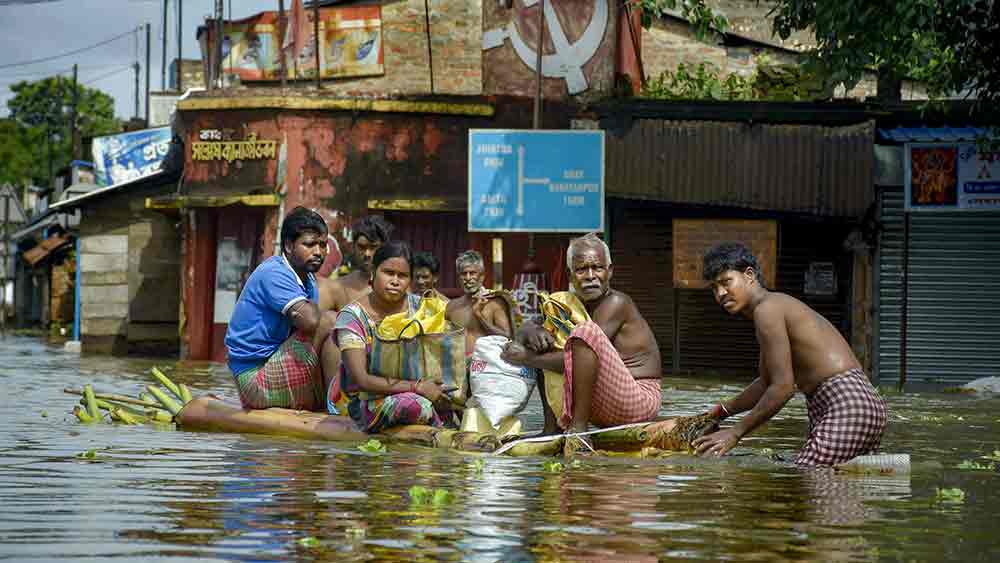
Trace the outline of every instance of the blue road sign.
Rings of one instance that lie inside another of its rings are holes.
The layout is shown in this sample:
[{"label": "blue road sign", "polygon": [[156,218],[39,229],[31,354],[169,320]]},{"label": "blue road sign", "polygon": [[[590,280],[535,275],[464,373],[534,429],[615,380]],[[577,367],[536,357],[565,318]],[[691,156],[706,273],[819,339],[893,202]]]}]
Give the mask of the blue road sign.
[{"label": "blue road sign", "polygon": [[587,130],[474,130],[469,131],[469,231],[504,232],[584,232],[604,230],[604,131]]}]

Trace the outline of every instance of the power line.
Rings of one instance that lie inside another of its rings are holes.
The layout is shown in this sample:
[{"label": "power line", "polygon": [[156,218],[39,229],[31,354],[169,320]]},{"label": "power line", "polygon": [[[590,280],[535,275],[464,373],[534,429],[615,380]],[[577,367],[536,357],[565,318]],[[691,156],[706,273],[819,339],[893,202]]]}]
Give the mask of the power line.
[{"label": "power line", "polygon": [[57,59],[76,54],[102,46],[122,38],[133,34],[134,29],[92,45],[57,55],[42,58],[33,60],[15,63],[11,63],[0,65],[0,69],[23,66],[45,62]]},{"label": "power line", "polygon": [[125,70],[131,70],[133,67],[133,65],[126,65],[108,73],[102,75],[98,77],[85,81],[81,82],[81,84],[90,84],[104,79],[119,73]]}]

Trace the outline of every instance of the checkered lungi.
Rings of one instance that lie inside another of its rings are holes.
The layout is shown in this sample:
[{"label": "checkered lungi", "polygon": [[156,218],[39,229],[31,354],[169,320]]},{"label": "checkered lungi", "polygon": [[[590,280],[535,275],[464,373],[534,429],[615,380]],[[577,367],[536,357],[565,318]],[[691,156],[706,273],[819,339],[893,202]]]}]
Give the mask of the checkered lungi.
[{"label": "checkered lungi", "polygon": [[572,339],[578,338],[594,351],[599,360],[598,373],[593,387],[589,422],[605,427],[651,420],[657,416],[662,400],[662,392],[659,378],[636,380],[603,330],[594,321],[587,321],[576,326],[564,345],[564,409],[557,423],[565,430],[572,421],[573,376],[572,371]]},{"label": "checkered lungi", "polygon": [[809,420],[809,435],[805,445],[795,460],[795,464],[829,466],[845,462],[857,456],[877,453],[887,421],[887,409],[884,401],[861,369],[855,368],[831,377],[821,383],[812,394],[806,395]]},{"label": "checkered lungi", "polygon": [[279,407],[303,410],[318,410],[325,404],[318,356],[310,340],[295,332],[261,365],[235,375],[241,402],[244,408],[257,409]]}]

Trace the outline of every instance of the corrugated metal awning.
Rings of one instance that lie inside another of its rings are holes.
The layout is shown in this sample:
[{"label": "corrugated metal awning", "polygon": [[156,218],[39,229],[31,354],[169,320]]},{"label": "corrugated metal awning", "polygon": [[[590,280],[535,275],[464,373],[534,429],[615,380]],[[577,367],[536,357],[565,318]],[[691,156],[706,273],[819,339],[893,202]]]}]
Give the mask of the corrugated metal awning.
[{"label": "corrugated metal awning", "polygon": [[788,125],[735,122],[636,119],[622,134],[607,135],[607,194],[612,197],[633,198],[693,205],[733,207],[837,217],[861,217],[873,199],[873,153],[874,121],[842,126]]},{"label": "corrugated metal awning", "polygon": [[973,141],[979,138],[988,137],[990,133],[989,129],[980,127],[896,127],[891,129],[879,128],[878,133],[881,140],[901,143],[916,142],[950,142]]}]

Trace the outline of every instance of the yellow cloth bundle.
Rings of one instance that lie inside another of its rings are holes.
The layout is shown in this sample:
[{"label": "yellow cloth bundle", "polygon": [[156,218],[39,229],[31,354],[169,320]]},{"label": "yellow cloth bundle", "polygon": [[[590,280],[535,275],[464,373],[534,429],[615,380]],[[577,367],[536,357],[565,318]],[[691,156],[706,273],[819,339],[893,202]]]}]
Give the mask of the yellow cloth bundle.
[{"label": "yellow cloth bundle", "polygon": [[[589,314],[583,304],[574,293],[565,291],[551,294],[541,294],[541,312],[543,316],[543,328],[555,337],[555,346],[559,349],[563,349],[570,335],[577,325],[590,320]],[[560,418],[564,409],[564,386],[565,378],[563,374],[544,370],[544,378],[546,399],[556,418]]]}]

